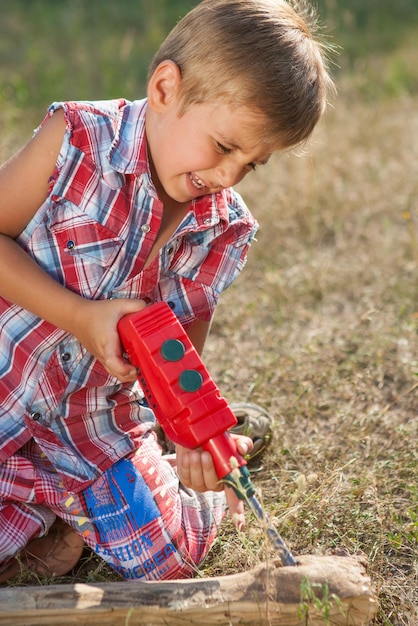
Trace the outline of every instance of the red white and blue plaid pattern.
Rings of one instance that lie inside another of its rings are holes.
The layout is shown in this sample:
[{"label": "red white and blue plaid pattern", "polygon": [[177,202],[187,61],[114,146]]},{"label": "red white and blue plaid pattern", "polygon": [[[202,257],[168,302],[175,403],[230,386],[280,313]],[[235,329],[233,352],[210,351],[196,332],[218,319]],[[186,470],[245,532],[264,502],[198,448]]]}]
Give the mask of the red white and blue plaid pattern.
[{"label": "red white and blue plaid pattern", "polygon": [[57,515],[74,528],[87,545],[125,578],[132,580],[151,580],[180,578],[192,575],[209,550],[225,511],[225,493],[208,492],[203,494],[182,487],[168,458],[162,456],[153,432],[142,438],[138,451],[117,462],[84,491],[77,494],[68,492],[45,456],[32,441],[0,466],[0,569],[32,539],[45,534]]},{"label": "red white and blue plaid pattern", "polygon": [[[19,243],[45,270],[62,284],[90,299],[141,298],[150,301],[167,300],[185,326],[197,318],[210,320],[220,294],[233,280],[244,264],[248,247],[256,228],[255,221],[237,194],[230,190],[196,201],[174,235],[144,271],[143,266],[158,231],[161,207],[149,174],[144,127],[146,101],[129,102],[117,100],[108,102],[53,104],[49,114],[63,106],[68,128],[55,172],[50,181],[51,193],[18,239]],[[77,490],[86,486],[116,461],[134,450],[138,440],[150,427],[149,411],[139,404],[141,393],[136,385],[124,386],[106,373],[104,369],[73,337],[0,298],[0,460],[4,460],[33,437],[45,452],[69,489]]]}]

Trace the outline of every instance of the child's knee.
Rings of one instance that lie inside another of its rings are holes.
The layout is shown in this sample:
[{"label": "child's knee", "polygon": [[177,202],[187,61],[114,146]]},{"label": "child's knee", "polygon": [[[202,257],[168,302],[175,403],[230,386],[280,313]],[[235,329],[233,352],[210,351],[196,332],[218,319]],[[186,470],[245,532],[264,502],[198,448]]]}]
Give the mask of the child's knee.
[{"label": "child's knee", "polygon": [[21,552],[31,540],[42,536],[46,533],[55,520],[55,515],[50,511],[42,507],[28,505],[21,503],[15,502],[0,505],[0,565]]}]

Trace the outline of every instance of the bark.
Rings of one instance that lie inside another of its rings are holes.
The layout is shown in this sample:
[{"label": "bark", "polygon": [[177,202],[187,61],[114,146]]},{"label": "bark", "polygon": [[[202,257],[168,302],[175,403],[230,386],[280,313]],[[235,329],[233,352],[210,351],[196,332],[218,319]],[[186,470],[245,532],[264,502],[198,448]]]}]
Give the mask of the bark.
[{"label": "bark", "polygon": [[[300,556],[296,567],[282,567],[277,564],[261,565],[249,571],[221,577],[157,582],[116,582],[101,584],[68,584],[48,586],[6,587],[0,589],[0,624],[6,626],[63,626],[67,625],[88,626],[183,626],[196,623],[200,626],[241,624],[277,626],[327,625],[338,626],[357,626],[369,624],[377,610],[377,600],[367,573],[365,559],[355,556]],[[329,599],[323,598],[323,590],[328,587]],[[308,580],[308,591],[302,598],[301,590],[307,587]],[[313,591],[317,599],[310,597]]]}]

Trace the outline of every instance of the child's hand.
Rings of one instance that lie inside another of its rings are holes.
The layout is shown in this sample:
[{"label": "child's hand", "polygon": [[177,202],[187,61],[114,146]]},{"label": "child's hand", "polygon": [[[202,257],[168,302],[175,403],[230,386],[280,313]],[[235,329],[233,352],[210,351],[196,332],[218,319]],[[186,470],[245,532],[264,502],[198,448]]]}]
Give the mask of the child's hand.
[{"label": "child's hand", "polygon": [[[182,483],[187,487],[199,492],[210,491],[222,491],[224,488],[229,511],[238,529],[242,529],[245,525],[244,508],[243,503],[231,488],[225,485],[217,476],[210,452],[199,449],[192,450],[176,445],[176,462],[178,475]],[[239,452],[244,456],[252,449],[253,445],[251,438],[243,436],[231,435],[235,440]]]},{"label": "child's hand", "polygon": [[99,301],[82,300],[75,316],[71,331],[88,351],[99,360],[109,374],[116,377],[122,382],[133,382],[136,378],[136,370],[133,366],[123,355],[123,349],[117,329],[117,324],[122,317],[142,309],[147,305],[142,300],[124,299],[114,299]]}]

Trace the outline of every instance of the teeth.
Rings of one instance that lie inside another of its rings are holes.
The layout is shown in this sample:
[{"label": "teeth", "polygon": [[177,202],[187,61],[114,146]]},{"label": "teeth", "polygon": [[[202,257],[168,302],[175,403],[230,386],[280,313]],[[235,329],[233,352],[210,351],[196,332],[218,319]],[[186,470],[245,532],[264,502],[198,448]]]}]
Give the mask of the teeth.
[{"label": "teeth", "polygon": [[192,183],[197,189],[201,189],[205,187],[206,186],[205,184],[200,178],[195,175],[190,174],[189,176]]}]

